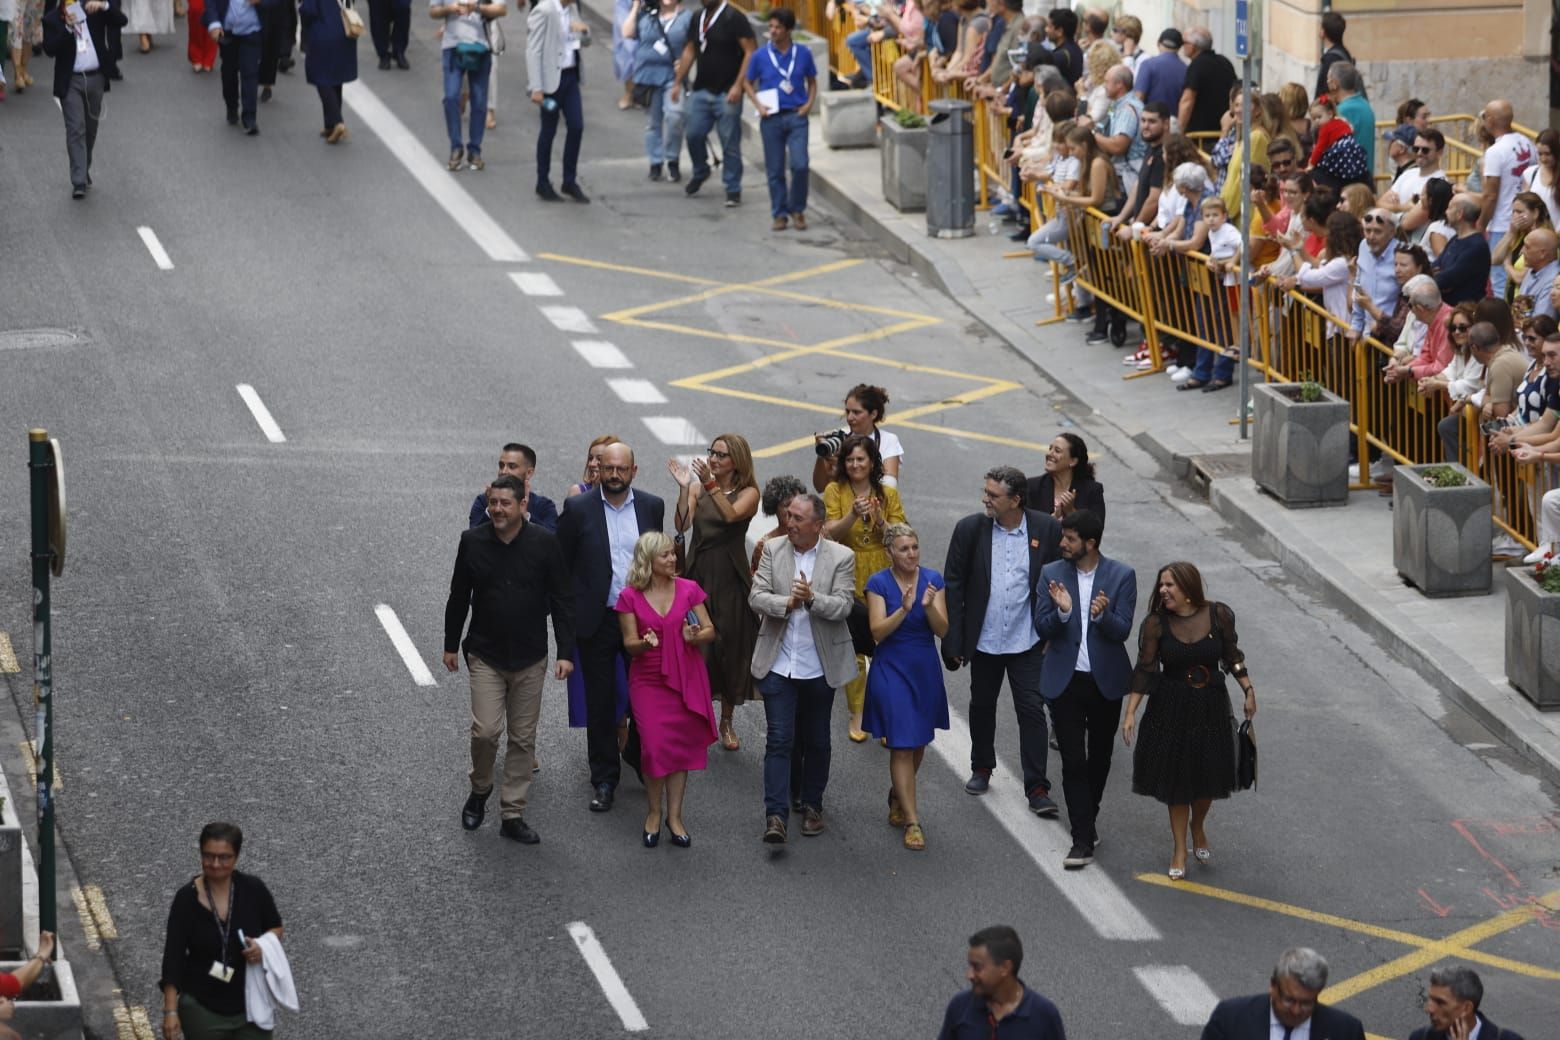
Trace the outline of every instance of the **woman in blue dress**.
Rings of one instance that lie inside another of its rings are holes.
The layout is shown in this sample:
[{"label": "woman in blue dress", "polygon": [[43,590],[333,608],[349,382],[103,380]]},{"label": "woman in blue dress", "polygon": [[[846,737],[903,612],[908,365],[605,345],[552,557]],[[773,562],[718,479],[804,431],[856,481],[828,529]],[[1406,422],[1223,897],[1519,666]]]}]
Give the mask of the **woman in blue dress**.
[{"label": "woman in blue dress", "polygon": [[925,835],[919,820],[916,798],[916,775],[935,730],[949,728],[949,716],[941,662],[935,639],[947,635],[948,624],[943,577],[935,571],[921,567],[917,533],[907,523],[890,524],[883,534],[892,566],[869,577],[865,588],[871,631],[877,646],[867,681],[862,726],[869,733],[882,739],[890,750],[889,823],[904,829],[904,847],[916,851],[925,849]]}]

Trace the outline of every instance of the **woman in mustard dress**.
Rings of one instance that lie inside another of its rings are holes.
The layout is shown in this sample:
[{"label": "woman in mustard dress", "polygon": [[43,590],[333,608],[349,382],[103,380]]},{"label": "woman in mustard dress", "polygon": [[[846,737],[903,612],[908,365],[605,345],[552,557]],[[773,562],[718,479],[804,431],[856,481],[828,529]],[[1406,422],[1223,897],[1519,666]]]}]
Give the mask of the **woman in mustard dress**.
[{"label": "woman in mustard dress", "polygon": [[[869,577],[890,566],[890,557],[882,539],[888,525],[907,522],[897,489],[884,483],[884,470],[877,444],[869,437],[853,435],[844,440],[839,454],[835,480],[826,487],[823,494],[826,510],[825,536],[851,548],[855,554],[855,592],[857,600],[865,611],[865,588]],[[858,744],[867,738],[861,725],[868,667],[867,658],[857,655],[858,675],[844,687],[850,717],[849,738]]]}]

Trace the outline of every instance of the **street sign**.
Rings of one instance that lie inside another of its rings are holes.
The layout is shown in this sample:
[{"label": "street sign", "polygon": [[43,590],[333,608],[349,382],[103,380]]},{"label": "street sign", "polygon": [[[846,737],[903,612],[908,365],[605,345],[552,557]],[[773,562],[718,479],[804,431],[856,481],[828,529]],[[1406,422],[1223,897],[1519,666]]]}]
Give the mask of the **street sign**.
[{"label": "street sign", "polygon": [[50,569],[55,577],[61,577],[64,569],[67,535],[67,509],[61,444],[57,438],[52,438],[48,441],[53,463],[53,478],[48,484],[48,535],[51,554]]},{"label": "street sign", "polygon": [[1244,58],[1249,56],[1249,23],[1248,0],[1236,0],[1236,56]]}]

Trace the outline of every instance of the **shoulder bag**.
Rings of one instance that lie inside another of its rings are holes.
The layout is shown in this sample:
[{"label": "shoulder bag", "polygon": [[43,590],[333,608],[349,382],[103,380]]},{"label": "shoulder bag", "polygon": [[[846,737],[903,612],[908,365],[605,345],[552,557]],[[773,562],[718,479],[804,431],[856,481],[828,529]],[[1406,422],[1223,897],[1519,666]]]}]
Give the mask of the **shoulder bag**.
[{"label": "shoulder bag", "polygon": [[1249,719],[1241,722],[1237,735],[1237,781],[1239,789],[1244,790],[1252,788],[1256,785],[1258,769],[1258,754],[1253,724]]},{"label": "shoulder bag", "polygon": [[338,0],[338,6],[340,10],[345,36],[354,40],[362,36],[365,30],[365,26],[361,17],[353,8],[347,0]]}]

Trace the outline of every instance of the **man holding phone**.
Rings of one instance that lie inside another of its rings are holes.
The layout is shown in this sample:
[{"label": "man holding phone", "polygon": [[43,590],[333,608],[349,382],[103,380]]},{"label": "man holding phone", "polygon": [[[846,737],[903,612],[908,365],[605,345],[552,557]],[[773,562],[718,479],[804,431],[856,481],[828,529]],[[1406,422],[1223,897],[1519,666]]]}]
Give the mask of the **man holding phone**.
[{"label": "man holding phone", "polygon": [[262,45],[262,29],[259,7],[273,4],[276,0],[207,0],[204,17],[209,34],[217,42],[221,59],[221,81],[227,121],[230,126],[242,124],[246,136],[258,135],[257,116],[258,85]]},{"label": "man holding phone", "polygon": [[105,37],[109,26],[123,26],[128,21],[117,0],[72,0],[68,3],[53,3],[42,17],[43,45],[45,53],[56,59],[53,94],[60,103],[65,126],[73,199],[82,200],[91,184],[91,160],[106,93],[118,66]]}]

